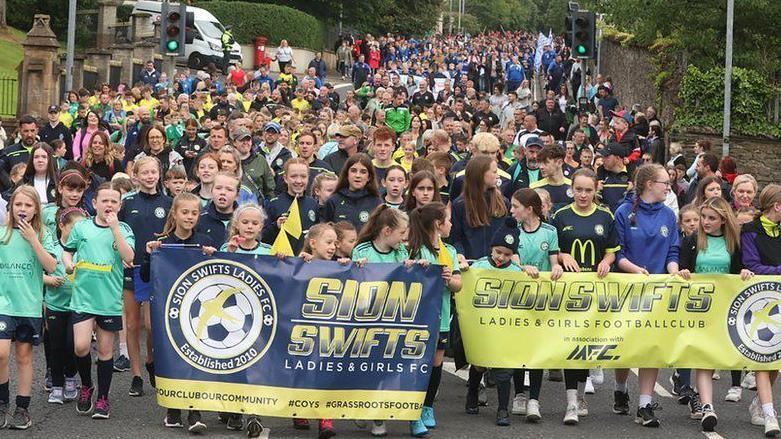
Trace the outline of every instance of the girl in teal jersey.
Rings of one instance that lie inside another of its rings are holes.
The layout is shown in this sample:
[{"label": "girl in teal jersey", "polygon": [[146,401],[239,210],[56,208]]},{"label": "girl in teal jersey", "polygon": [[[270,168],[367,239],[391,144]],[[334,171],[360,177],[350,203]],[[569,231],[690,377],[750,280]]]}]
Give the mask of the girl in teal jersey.
[{"label": "girl in teal jersey", "polygon": [[260,238],[266,215],[262,208],[258,205],[254,203],[248,203],[237,208],[229,224],[229,237],[226,243],[221,246],[220,251],[224,251],[260,255],[270,255],[271,247],[264,243],[260,242]]},{"label": "girl in teal jersey", "polygon": [[[121,203],[121,193],[110,183],[102,183],[96,191],[93,202],[96,212],[95,219],[81,221],[75,225],[64,248],[63,263],[67,274],[75,273],[77,266],[73,255],[78,252],[78,271],[75,275],[74,289],[71,304],[73,313],[74,345],[82,386],[77,404],[77,413],[84,415],[89,414],[95,408],[92,419],[108,419],[110,415],[109,392],[113,371],[113,353],[114,333],[122,328],[123,297],[122,290],[124,275],[123,264],[132,264],[134,257],[134,235],[128,225],[119,221],[117,216]],[[98,352],[97,375],[98,379],[97,402],[93,407],[92,398],[93,394],[91,346],[93,329],[95,327]]]},{"label": "girl in teal jersey", "polygon": [[[32,356],[33,347],[39,343],[42,330],[43,288],[43,272],[51,273],[56,269],[57,261],[51,254],[53,250],[50,235],[44,233],[40,212],[41,206],[37,191],[31,186],[21,186],[14,191],[9,203],[10,208],[6,225],[0,228],[0,302],[0,429],[9,426],[13,429],[27,429],[32,425],[28,411],[31,397],[33,366]],[[8,420],[9,388],[10,371],[9,364],[12,340],[14,344],[17,367],[17,387],[16,408],[12,418]]]}]

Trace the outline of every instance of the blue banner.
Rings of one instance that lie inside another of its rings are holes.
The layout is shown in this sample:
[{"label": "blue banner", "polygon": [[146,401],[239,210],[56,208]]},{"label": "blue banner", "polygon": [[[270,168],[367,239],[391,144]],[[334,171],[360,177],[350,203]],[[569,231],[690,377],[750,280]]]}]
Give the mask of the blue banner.
[{"label": "blue banner", "polygon": [[152,279],[155,293],[151,302],[158,403],[164,407],[304,418],[418,419],[430,376],[430,367],[437,343],[443,287],[439,266],[407,268],[400,264],[341,265],[330,261],[305,262],[301,259],[216,252],[211,258],[196,249],[164,248],[152,254]]}]

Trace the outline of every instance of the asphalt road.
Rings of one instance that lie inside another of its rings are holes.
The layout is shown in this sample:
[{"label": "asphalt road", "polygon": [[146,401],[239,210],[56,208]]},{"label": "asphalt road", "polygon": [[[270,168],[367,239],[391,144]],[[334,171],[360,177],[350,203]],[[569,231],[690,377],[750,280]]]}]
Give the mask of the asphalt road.
[{"label": "asphalt road", "polygon": [[[611,412],[613,383],[612,372],[605,371],[605,384],[597,388],[596,395],[587,395],[591,415],[582,418],[579,426],[566,426],[562,423],[565,407],[564,383],[544,381],[541,396],[542,422],[528,425],[519,417],[513,415],[511,427],[495,426],[496,392],[488,388],[489,407],[482,407],[479,415],[464,414],[465,392],[464,372],[452,374],[452,368],[446,362],[446,371],[435,407],[439,427],[430,433],[428,437],[461,439],[480,438],[616,438],[738,438],[764,437],[762,428],[750,425],[746,407],[754,393],[745,389],[741,403],[727,403],[722,400],[729,386],[729,372],[723,372],[721,380],[715,382],[716,408],[719,418],[717,433],[704,434],[700,431],[699,422],[688,419],[688,407],[679,405],[669,394],[670,385],[668,381],[671,371],[665,370],[660,373],[657,400],[664,409],[656,413],[663,421],[659,429],[643,428],[633,423],[633,417],[615,415]],[[0,438],[132,438],[187,437],[187,431],[163,428],[162,421],[165,410],[157,405],[149,385],[145,382],[145,396],[133,398],[127,395],[131,378],[128,372],[114,374],[111,392],[112,410],[111,419],[100,421],[78,416],[73,402],[62,405],[51,405],[46,402],[47,395],[42,389],[44,363],[42,349],[37,347],[35,361],[35,385],[31,407],[33,426],[26,432],[0,430]],[[266,429],[263,437],[300,438],[317,438],[316,421],[311,431],[293,430],[291,420],[276,418],[265,418],[262,423]],[[204,436],[217,438],[244,437],[244,433],[226,431],[216,420],[216,414],[208,413],[204,417],[209,429]],[[368,431],[359,429],[352,421],[336,421],[337,437],[356,438],[370,437]],[[409,437],[408,422],[388,422],[389,437]],[[630,393],[633,408],[637,401],[637,378],[631,374]],[[12,362],[11,398],[15,395],[14,371]]]}]

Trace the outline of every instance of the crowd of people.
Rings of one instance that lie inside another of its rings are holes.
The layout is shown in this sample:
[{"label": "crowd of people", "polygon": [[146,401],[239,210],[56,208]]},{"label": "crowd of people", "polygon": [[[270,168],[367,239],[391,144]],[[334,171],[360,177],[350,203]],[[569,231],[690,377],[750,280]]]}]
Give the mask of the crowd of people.
[{"label": "crowd of people", "polygon": [[[565,272],[672,274],[688,279],[691,273],[781,274],[781,185],[770,184],[762,188],[730,158],[714,155],[711,142],[701,140],[688,155],[678,143],[667,146],[664,127],[653,108],[619,101],[612,79],[592,71],[557,40],[538,49],[536,36],[521,32],[493,32],[472,37],[436,35],[420,40],[389,36],[344,37],[337,47],[339,75],[356,86],[341,97],[330,82],[320,56],[299,75],[285,43],[276,59],[282,72],[273,78],[265,65],[252,73],[233,66],[227,73],[180,70],[170,79],[149,61],[134,83],[70,91],[62,102],[51,103],[45,121],[24,114],[0,155],[0,373],[0,428],[29,429],[33,380],[33,347],[42,342],[48,370],[44,382],[52,405],[75,400],[77,413],[105,420],[111,415],[110,388],[113,372],[131,371],[130,397],[140,397],[155,378],[148,307],[151,291],[149,254],[164,244],[194,244],[208,254],[218,251],[268,255],[296,199],[305,235],[290,242],[296,256],[360,264],[382,262],[444,264],[440,332],[421,418],[409,424],[412,436],[421,437],[437,425],[434,408],[445,352],[463,353],[450,297],[462,290],[460,273],[473,267],[522,271],[534,278],[547,271],[556,280]],[[512,413],[532,422],[540,421],[543,370],[489,370],[470,365],[465,412],[476,415],[484,401],[483,382],[495,383],[499,397],[496,424],[509,427]],[[751,424],[763,426],[767,436],[780,432],[770,390],[778,371],[732,372],[727,402],[740,402],[744,387],[757,388],[749,406]],[[676,370],[673,392],[706,432],[717,425],[712,370]],[[653,395],[658,369],[640,369],[637,407],[631,410],[627,369],[616,370],[613,413],[634,416],[642,426],[659,427]],[[565,382],[567,403],[563,423],[576,424],[590,412],[585,397],[605,380],[601,369],[549,371],[548,380]],[[202,433],[207,425],[198,412],[167,411],[165,425]],[[257,437],[262,429],[259,417],[219,414],[226,427]],[[9,365],[13,344],[17,367],[15,408],[11,411]],[[336,435],[332,420],[318,420],[319,438]],[[374,421],[369,428],[375,437],[387,434],[384,422]],[[595,252],[573,252],[575,242],[590,242]],[[93,381],[92,342],[97,348],[96,376]],[[309,429],[308,420],[295,419],[296,428]]]}]

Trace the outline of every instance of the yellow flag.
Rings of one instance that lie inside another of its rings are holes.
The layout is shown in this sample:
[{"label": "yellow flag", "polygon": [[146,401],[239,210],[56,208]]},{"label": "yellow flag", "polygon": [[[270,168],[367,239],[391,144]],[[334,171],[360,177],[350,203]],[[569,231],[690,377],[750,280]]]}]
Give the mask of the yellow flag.
[{"label": "yellow flag", "polygon": [[288,211],[287,219],[280,230],[271,248],[270,252],[272,255],[281,254],[288,256],[295,256],[289,239],[287,235],[289,234],[297,239],[301,237],[302,233],[302,226],[297,199],[294,199]]},{"label": "yellow flag", "polygon": [[453,266],[453,261],[452,256],[445,245],[443,241],[439,237],[439,254],[437,260],[437,264],[445,266],[452,268]]},{"label": "yellow flag", "polygon": [[289,209],[287,219],[283,225],[282,230],[285,231],[295,238],[297,239],[301,237],[302,231],[302,225],[297,198],[294,198]]}]

